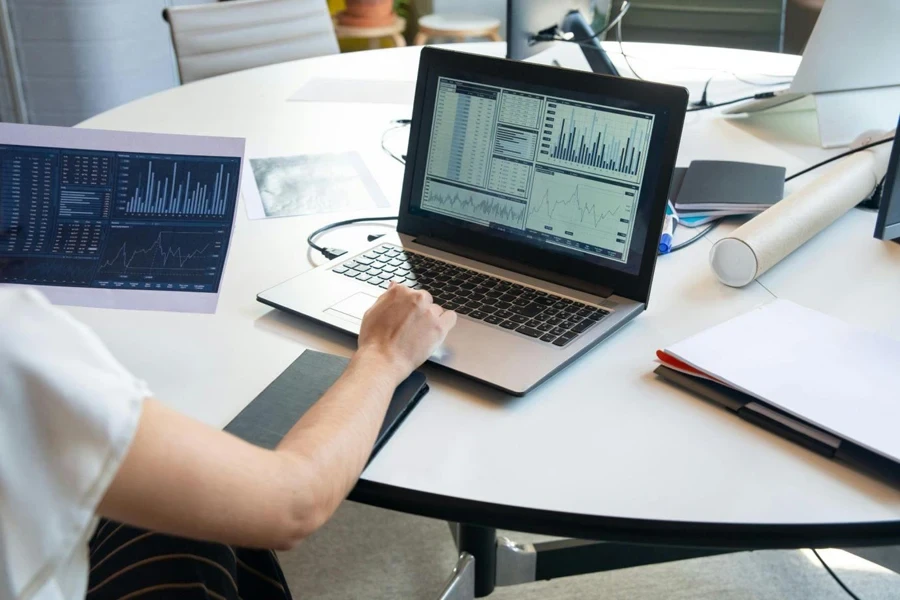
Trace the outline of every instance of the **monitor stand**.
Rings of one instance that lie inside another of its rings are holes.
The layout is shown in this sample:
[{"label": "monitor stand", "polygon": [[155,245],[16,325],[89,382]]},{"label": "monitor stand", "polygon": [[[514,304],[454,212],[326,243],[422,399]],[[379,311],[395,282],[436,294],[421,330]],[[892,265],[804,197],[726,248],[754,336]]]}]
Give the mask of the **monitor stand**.
[{"label": "monitor stand", "polygon": [[[596,73],[614,76],[620,76],[617,70],[597,38],[593,38],[580,43],[581,49],[592,70]],[[573,34],[574,39],[585,39],[596,34],[582,13],[577,10],[571,10],[563,19],[560,29],[564,32]]]}]

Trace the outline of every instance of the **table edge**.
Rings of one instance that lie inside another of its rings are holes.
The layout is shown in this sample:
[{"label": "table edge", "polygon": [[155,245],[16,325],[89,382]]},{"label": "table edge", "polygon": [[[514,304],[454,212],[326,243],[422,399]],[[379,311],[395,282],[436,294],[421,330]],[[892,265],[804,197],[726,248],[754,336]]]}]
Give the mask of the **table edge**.
[{"label": "table edge", "polygon": [[900,520],[888,521],[815,524],[743,523],[714,523],[658,520],[590,515],[521,507],[459,498],[415,490],[361,479],[349,495],[348,500],[385,509],[453,522],[538,534],[571,538],[683,547],[743,549],[791,549],[813,547],[853,547],[897,545],[900,541]]}]

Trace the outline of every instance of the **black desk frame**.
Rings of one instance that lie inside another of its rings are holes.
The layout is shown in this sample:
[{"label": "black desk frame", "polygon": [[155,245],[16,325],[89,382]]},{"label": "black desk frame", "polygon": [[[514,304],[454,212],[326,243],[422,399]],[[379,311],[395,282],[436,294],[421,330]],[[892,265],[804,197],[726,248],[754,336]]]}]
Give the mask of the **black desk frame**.
[{"label": "black desk frame", "polygon": [[[662,521],[606,517],[539,510],[459,499],[360,480],[348,499],[378,507],[448,521],[461,557],[441,599],[450,600],[485,597],[492,593],[496,585],[512,585],[555,578],[753,550],[835,547],[846,548],[900,545],[900,521],[801,525],[787,524],[722,524]],[[523,547],[496,535],[497,528],[571,538]]]}]

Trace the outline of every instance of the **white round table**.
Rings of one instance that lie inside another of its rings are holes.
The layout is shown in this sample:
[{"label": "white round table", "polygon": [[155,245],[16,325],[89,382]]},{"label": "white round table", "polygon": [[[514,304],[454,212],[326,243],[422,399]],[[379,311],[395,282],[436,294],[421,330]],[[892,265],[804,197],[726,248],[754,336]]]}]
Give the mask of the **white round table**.
[{"label": "white round table", "polygon": [[[765,432],[654,377],[654,351],[778,296],[900,337],[900,246],[872,240],[875,214],[855,209],[760,280],[741,290],[719,284],[707,265],[711,241],[733,226],[725,224],[695,245],[659,260],[647,313],[525,398],[513,398],[435,368],[425,367],[432,389],[365,472],[352,498],[391,508],[456,521],[560,535],[653,543],[745,548],[883,544],[900,541],[900,491]],[[73,308],[68,310],[95,329],[126,366],[147,380],[159,399],[214,426],[224,426],[306,348],[349,355],[355,346],[352,338],[257,304],[254,295],[311,267],[304,238],[315,227],[353,214],[249,221],[240,206],[216,315]],[[246,137],[248,157],[358,150],[397,211],[403,168],[380,150],[381,135],[393,119],[410,117],[410,105],[290,102],[286,98],[313,76],[413,80],[420,48],[410,47],[296,61],[200,81],[136,101],[85,121],[83,127]],[[688,114],[678,164],[709,157],[784,165],[790,173],[836,152],[818,148],[812,115],[774,115],[727,120],[714,110]],[[728,72],[762,83],[795,71],[800,57],[720,49],[627,44],[632,66],[644,77],[688,85],[695,100],[710,76],[709,100],[722,101],[759,89],[735,80]],[[378,226],[345,229],[327,236],[327,245],[351,248]],[[504,44],[469,44],[457,48],[503,56]],[[398,153],[405,152],[405,138],[388,140]],[[618,53],[611,55],[620,71],[629,72]]]}]

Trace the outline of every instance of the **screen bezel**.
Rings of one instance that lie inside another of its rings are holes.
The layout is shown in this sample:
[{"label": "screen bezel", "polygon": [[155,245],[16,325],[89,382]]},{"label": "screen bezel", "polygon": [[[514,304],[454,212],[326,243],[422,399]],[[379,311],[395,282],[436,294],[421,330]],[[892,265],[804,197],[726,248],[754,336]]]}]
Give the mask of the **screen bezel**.
[{"label": "screen bezel", "polygon": [[[900,198],[896,197],[900,194],[900,188],[897,184],[900,177],[900,143],[896,139],[893,143],[887,172],[882,192],[875,228],[875,238],[883,240],[900,240],[900,220],[893,223],[887,223],[888,216],[891,206],[891,201],[900,202]],[[900,129],[900,122],[897,127]]]},{"label": "screen bezel", "polygon": [[[586,284],[580,289],[610,288],[615,294],[644,303],[648,300],[657,254],[658,241],[663,224],[668,190],[674,168],[688,101],[688,91],[680,87],[619,78],[497,58],[426,47],[421,53],[397,231],[411,236],[432,238],[472,249],[482,261],[514,270],[516,264],[522,265],[522,272],[533,273],[536,268],[546,280],[575,288],[572,281]],[[598,104],[611,98],[654,108],[653,112],[667,111],[667,125],[661,139],[660,166],[655,181],[647,174],[642,185],[652,187],[650,215],[638,273],[631,274],[566,255],[555,254],[528,244],[495,237],[461,226],[416,215],[410,211],[416,171],[425,169],[431,130],[423,126],[432,119],[422,119],[429,79],[443,74],[449,77],[461,70],[512,79],[584,94],[596,95]]]}]

